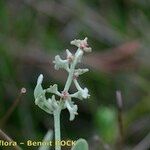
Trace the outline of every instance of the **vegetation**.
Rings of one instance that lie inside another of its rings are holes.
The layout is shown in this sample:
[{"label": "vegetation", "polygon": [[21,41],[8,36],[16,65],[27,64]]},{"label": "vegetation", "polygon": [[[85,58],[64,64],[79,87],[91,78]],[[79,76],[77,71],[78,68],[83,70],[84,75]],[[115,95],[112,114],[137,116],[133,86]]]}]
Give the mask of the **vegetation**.
[{"label": "vegetation", "polygon": [[[73,39],[88,37],[90,46],[92,46],[93,52],[85,56],[82,63],[79,68],[88,68],[91,70],[79,78],[79,82],[82,86],[87,85],[91,97],[85,102],[76,101],[76,105],[80,106],[78,109],[78,114],[73,122],[68,121],[69,116],[67,110],[62,111],[61,120],[61,130],[64,139],[78,140],[80,137],[87,140],[90,150],[109,149],[122,149],[147,150],[149,146],[150,119],[150,93],[149,78],[150,74],[149,65],[150,67],[149,22],[150,17],[149,8],[149,2],[145,0],[127,1],[120,0],[116,1],[100,0],[63,1],[45,0],[17,0],[9,1],[0,0],[0,95],[0,139],[4,139],[5,133],[15,141],[21,142],[29,139],[36,140],[42,140],[48,130],[53,130],[53,118],[39,108],[34,106],[34,97],[33,93],[40,71],[44,76],[43,87],[48,87],[57,83],[62,91],[66,81],[66,71],[61,70],[55,71],[53,61],[57,53],[63,56],[65,46],[72,50],[72,47],[68,47],[69,41]],[[74,93],[76,88],[72,85],[69,92]],[[24,149],[28,149],[27,145],[19,145]],[[49,93],[46,93],[47,98],[53,96]],[[68,149],[68,147],[62,147],[62,149]],[[75,53],[74,49],[69,52]],[[36,149],[39,147],[34,147],[31,149]],[[4,140],[12,140],[7,138]]]}]

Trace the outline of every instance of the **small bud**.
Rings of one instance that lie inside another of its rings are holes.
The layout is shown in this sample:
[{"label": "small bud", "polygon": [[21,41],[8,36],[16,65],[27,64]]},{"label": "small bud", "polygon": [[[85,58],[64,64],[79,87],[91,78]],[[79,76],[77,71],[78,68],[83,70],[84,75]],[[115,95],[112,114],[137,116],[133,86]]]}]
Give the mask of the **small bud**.
[{"label": "small bud", "polygon": [[19,93],[24,94],[26,93],[26,88],[22,87],[24,88],[21,88],[21,92]]},{"label": "small bud", "polygon": [[87,42],[88,38],[87,37],[83,40],[76,40],[76,39],[72,41],[71,40],[71,44],[76,46],[82,50],[86,52],[91,52],[92,51],[91,46],[90,48]]}]

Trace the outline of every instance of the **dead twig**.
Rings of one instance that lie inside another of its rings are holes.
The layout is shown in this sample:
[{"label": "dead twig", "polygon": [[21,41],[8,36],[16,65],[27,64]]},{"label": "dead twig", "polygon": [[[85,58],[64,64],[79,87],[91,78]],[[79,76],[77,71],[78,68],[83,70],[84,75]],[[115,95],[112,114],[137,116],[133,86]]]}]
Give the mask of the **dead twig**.
[{"label": "dead twig", "polygon": [[8,110],[4,116],[0,121],[0,125],[2,128],[7,121],[11,115],[12,113],[15,109],[20,101],[23,94],[26,93],[26,89],[24,88],[23,87],[20,91],[19,95],[18,96],[15,101],[14,101],[12,105]]},{"label": "dead twig", "polygon": [[120,136],[119,146],[119,150],[121,150],[123,147],[124,143],[124,139],[123,124],[123,117],[122,113],[123,103],[121,92],[122,91],[116,91],[116,97],[118,109],[118,125]]},{"label": "dead twig", "polygon": [[[1,139],[8,142],[14,142],[14,140],[13,140],[5,133],[0,129],[0,139]],[[23,150],[17,145],[15,146],[11,147],[15,150]]]}]

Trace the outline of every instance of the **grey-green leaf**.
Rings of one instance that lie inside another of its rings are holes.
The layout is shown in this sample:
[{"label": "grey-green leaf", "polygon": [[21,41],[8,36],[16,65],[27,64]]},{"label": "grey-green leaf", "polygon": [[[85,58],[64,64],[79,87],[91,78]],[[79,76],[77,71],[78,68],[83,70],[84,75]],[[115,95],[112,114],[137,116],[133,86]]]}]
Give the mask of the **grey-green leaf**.
[{"label": "grey-green leaf", "polygon": [[57,84],[53,84],[55,85],[50,85],[50,88],[47,89],[47,92],[54,93],[56,94],[58,92],[58,88]]},{"label": "grey-green leaf", "polygon": [[73,146],[71,150],[89,150],[87,141],[83,139],[78,139],[80,140],[77,140],[76,144]]},{"label": "grey-green leaf", "polygon": [[68,60],[65,60],[61,59],[59,55],[57,55],[56,57],[55,55],[55,60],[52,62],[55,63],[55,69],[58,70],[60,69],[58,68],[63,68],[67,70],[69,69],[68,66]]},{"label": "grey-green leaf", "polygon": [[42,84],[43,79],[43,75],[41,74],[38,78],[36,88],[35,86],[34,95],[35,99],[36,99],[43,93],[43,89],[41,84]]},{"label": "grey-green leaf", "polygon": [[83,74],[89,71],[89,69],[75,69],[75,73],[74,74],[78,76]]}]

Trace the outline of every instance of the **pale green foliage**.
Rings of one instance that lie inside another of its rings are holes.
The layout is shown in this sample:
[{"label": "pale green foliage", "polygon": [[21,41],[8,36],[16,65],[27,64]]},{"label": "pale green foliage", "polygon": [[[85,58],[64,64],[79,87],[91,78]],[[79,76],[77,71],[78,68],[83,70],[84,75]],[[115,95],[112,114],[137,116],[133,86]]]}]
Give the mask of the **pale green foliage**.
[{"label": "pale green foliage", "polygon": [[[88,69],[76,69],[76,65],[81,62],[82,57],[85,51],[86,52],[91,52],[91,47],[88,47],[87,41],[87,37],[83,40],[77,40],[71,41],[71,44],[77,46],[78,48],[75,54],[72,54],[67,48],[66,53],[67,57],[63,60],[59,55],[55,56],[55,60],[52,62],[56,65],[53,67],[57,70],[61,69],[65,69],[68,73],[68,77],[64,88],[63,91],[59,91],[58,86],[57,84],[52,85],[51,84],[49,88],[43,90],[42,84],[43,80],[43,76],[42,74],[38,77],[37,84],[34,91],[35,104],[39,106],[41,109],[50,114],[54,115],[55,135],[55,140],[59,140],[61,139],[60,128],[60,116],[61,110],[65,109],[67,108],[70,114],[70,121],[74,120],[75,116],[76,115],[77,115],[78,106],[73,103],[72,98],[80,99],[81,100],[89,98],[88,90],[86,87],[84,88],[81,87],[78,82],[78,77],[83,74],[89,71]],[[87,150],[88,148],[87,143],[83,140],[79,140],[73,150]],[[71,87],[72,82],[74,83],[77,90],[75,93],[69,93],[70,85]],[[47,99],[45,95],[47,93],[53,93],[52,97]],[[55,150],[61,150],[61,146],[55,146]],[[60,99],[56,100],[55,96],[56,94],[59,98]]]},{"label": "pale green foliage", "polygon": [[[37,84],[34,91],[35,103],[37,105],[42,109],[48,113],[51,114],[53,114],[56,109],[62,110],[63,109],[67,108],[70,114],[70,121],[72,121],[75,117],[76,114],[77,116],[77,111],[78,107],[74,103],[72,100],[72,98],[77,98],[81,100],[86,99],[90,96],[88,93],[88,89],[86,88],[82,89],[77,80],[78,77],[83,74],[89,71],[88,69],[77,69],[75,68],[78,62],[79,63],[80,62],[84,52],[90,52],[91,50],[87,43],[87,38],[83,39],[85,40],[75,40],[70,43],[72,44],[78,47],[78,48],[75,54],[74,55],[67,49],[66,51],[67,57],[65,60],[61,59],[59,55],[55,56],[55,60],[53,62],[55,65],[55,69],[57,70],[61,68],[66,70],[68,73],[69,74],[68,77],[64,90],[61,92],[59,92],[57,84],[52,85],[51,84],[49,88],[45,89],[43,89],[42,84],[43,79],[43,75],[42,74],[38,77]],[[69,93],[69,89],[71,85],[71,84],[73,81],[78,91],[72,94]],[[54,95],[50,98],[46,99],[46,95],[45,97],[46,92],[54,94],[60,97],[60,99],[58,100],[56,100]]]}]

